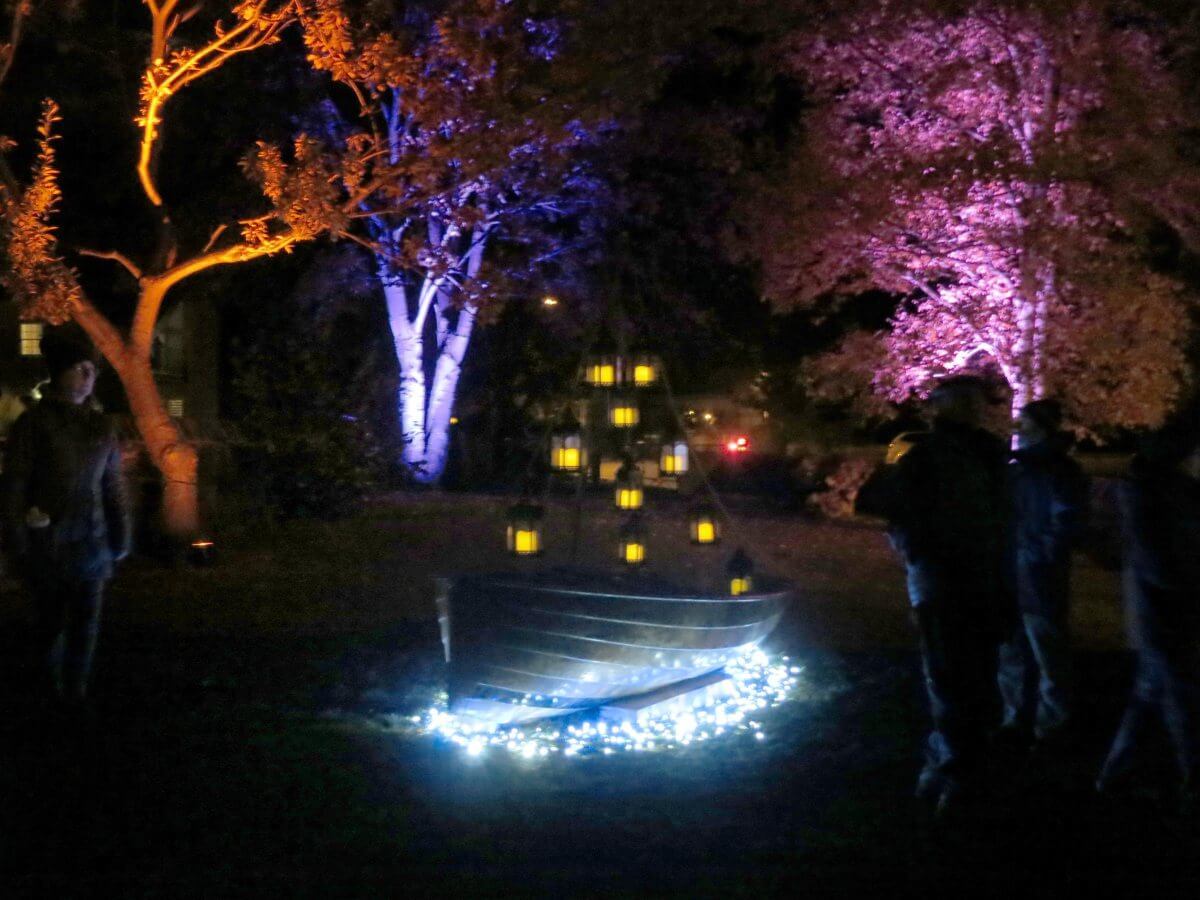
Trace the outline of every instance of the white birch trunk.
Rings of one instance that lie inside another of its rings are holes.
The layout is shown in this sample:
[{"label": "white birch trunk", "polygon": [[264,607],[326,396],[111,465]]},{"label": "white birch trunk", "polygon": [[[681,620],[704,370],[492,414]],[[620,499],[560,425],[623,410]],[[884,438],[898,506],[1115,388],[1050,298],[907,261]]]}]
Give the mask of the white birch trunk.
[{"label": "white birch trunk", "polygon": [[[434,309],[437,316],[439,350],[434,369],[426,418],[426,473],[431,483],[438,481],[444,473],[449,449],[449,432],[459,379],[477,315],[477,308],[471,304],[466,304],[458,310],[451,328],[450,291],[440,292]],[[487,237],[485,233],[472,235],[472,243],[467,255],[465,274],[468,281],[475,278],[481,265]]]},{"label": "white birch trunk", "polygon": [[458,313],[456,323],[437,359],[431,387],[427,419],[426,472],[432,481],[438,480],[444,472],[449,448],[449,430],[459,378],[476,316],[475,306],[464,306]]},{"label": "white birch trunk", "polygon": [[411,469],[418,472],[425,459],[425,405],[426,383],[423,360],[424,356],[423,328],[419,330],[410,315],[407,296],[404,285],[391,278],[385,278],[384,290],[388,314],[400,376],[397,402],[403,442],[402,461]]}]

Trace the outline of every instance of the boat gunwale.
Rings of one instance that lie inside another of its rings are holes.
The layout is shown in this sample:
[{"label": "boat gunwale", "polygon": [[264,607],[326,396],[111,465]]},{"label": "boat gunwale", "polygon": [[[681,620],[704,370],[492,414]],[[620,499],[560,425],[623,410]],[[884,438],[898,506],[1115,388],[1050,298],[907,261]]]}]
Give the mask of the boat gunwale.
[{"label": "boat gunwale", "polygon": [[704,596],[683,595],[675,596],[625,593],[613,590],[587,590],[507,580],[521,577],[512,575],[468,575],[464,576],[450,576],[451,581],[457,585],[467,581],[477,581],[489,587],[503,587],[520,590],[530,590],[542,593],[552,593],[586,597],[608,597],[655,602],[722,604],[732,604],[769,601],[776,599],[785,600],[796,592],[793,586],[785,584],[775,589],[762,592],[750,592],[738,595]]},{"label": "boat gunwale", "polygon": [[[654,645],[638,644],[542,630],[510,625],[502,625],[498,627],[514,631],[571,639],[644,650],[664,651],[674,653],[701,653],[735,649],[755,644],[765,638],[775,626],[776,622],[756,641],[713,647],[667,647]],[[770,621],[766,618],[763,622]]]},{"label": "boat gunwale", "polygon": [[771,618],[774,613],[752,622],[730,625],[706,625],[648,622],[610,618],[536,607],[518,606],[502,601],[503,605],[511,609],[516,609],[521,612],[558,616],[574,619],[650,628],[684,629],[708,631],[752,628]]}]

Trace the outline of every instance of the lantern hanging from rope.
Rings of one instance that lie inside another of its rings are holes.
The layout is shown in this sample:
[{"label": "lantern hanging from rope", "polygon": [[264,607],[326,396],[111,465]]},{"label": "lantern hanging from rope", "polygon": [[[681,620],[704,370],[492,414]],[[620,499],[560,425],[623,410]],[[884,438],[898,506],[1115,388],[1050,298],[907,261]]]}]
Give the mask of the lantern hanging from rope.
[{"label": "lantern hanging from rope", "polygon": [[753,562],[740,546],[727,565],[727,574],[729,578],[730,594],[734,596],[739,596],[750,592],[753,588]]},{"label": "lantern hanging from rope", "polygon": [[612,426],[618,428],[633,428],[637,426],[640,420],[640,412],[637,402],[633,397],[625,395],[615,397],[609,409],[609,421]]},{"label": "lantern hanging from rope", "polygon": [[617,473],[614,494],[614,501],[617,508],[631,511],[639,509],[643,506],[644,499],[643,476],[641,472],[631,459],[627,458]]},{"label": "lantern hanging from rope", "polygon": [[541,506],[526,502],[521,502],[509,508],[507,515],[507,523],[506,542],[508,551],[514,555],[523,557],[540,555],[542,551],[542,526],[545,512]]},{"label": "lantern hanging from rope", "polygon": [[718,543],[721,537],[720,523],[715,508],[708,504],[700,504],[693,508],[689,520],[689,527],[691,542],[698,545],[712,545]]},{"label": "lantern hanging from rope", "polygon": [[585,359],[584,374],[584,382],[593,388],[610,388],[618,386],[623,383],[625,362],[616,345],[609,336],[604,336],[595,345]]},{"label": "lantern hanging from rope", "polygon": [[640,388],[654,386],[660,379],[661,363],[658,357],[645,348],[638,348],[631,355],[630,367],[632,376],[631,381],[634,386]]},{"label": "lantern hanging from rope", "polygon": [[646,533],[641,517],[635,513],[623,524],[619,532],[618,553],[620,561],[631,567],[639,566],[645,561]]},{"label": "lantern hanging from rope", "polygon": [[681,437],[668,437],[661,447],[660,456],[660,475],[676,477],[685,474],[689,467],[689,454],[687,442]]},{"label": "lantern hanging from rope", "polygon": [[569,411],[564,417],[560,425],[551,432],[550,455],[550,465],[553,470],[572,473],[581,471],[586,465],[586,451],[583,445],[582,435],[578,423]]}]

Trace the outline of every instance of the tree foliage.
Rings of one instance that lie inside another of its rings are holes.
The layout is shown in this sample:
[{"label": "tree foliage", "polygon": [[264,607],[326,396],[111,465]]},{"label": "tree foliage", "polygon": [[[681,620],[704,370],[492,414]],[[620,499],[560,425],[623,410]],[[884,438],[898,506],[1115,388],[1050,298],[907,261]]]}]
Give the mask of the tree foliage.
[{"label": "tree foliage", "polygon": [[861,373],[872,362],[871,388],[893,402],[922,391],[931,379],[987,358],[1004,373],[1016,405],[1050,394],[1064,398],[1075,422],[1085,427],[1155,425],[1180,393],[1189,320],[1180,285],[1151,266],[1143,238],[1148,222],[1166,220],[1185,241],[1200,207],[1196,167],[1181,152],[1196,112],[1173,71],[1167,24],[1133,5],[1096,0],[932,2],[873,0],[820,16],[790,43],[790,64],[807,78],[813,101],[807,145],[797,157],[773,206],[759,219],[770,232],[765,270],[771,297],[784,304],[817,304],[873,287],[902,297],[888,330],[872,338],[850,337],[822,374]]}]

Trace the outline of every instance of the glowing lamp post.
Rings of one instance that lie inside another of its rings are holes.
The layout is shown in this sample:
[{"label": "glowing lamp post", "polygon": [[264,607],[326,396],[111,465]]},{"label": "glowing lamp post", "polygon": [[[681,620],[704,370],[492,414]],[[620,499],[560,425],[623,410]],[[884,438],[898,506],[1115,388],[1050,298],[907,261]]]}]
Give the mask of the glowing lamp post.
[{"label": "glowing lamp post", "polygon": [[727,574],[729,578],[731,596],[739,596],[750,592],[753,588],[753,562],[741,547],[737,549],[727,566]]},{"label": "glowing lamp post", "polygon": [[689,455],[687,442],[680,438],[666,442],[662,446],[660,454],[660,474],[670,476],[679,476],[684,474],[688,471],[689,463]]},{"label": "glowing lamp post", "polygon": [[624,360],[611,341],[605,340],[597,344],[585,359],[584,376],[585,383],[592,387],[603,388],[611,388],[620,385],[624,379]]},{"label": "glowing lamp post", "polygon": [[631,567],[641,566],[645,559],[645,551],[646,535],[644,526],[639,516],[634,513],[621,528],[619,533],[618,554],[620,561]]},{"label": "glowing lamp post", "polygon": [[713,545],[720,541],[721,534],[720,523],[714,508],[706,503],[694,508],[690,517],[689,528],[692,543],[698,545]]},{"label": "glowing lamp post", "polygon": [[542,526],[544,512],[541,506],[528,503],[520,503],[508,508],[506,542],[508,551],[514,555],[523,557],[540,555],[542,551]]},{"label": "glowing lamp post", "polygon": [[617,508],[630,511],[638,510],[642,507],[644,500],[643,477],[640,471],[630,460],[626,460],[617,474],[614,495],[614,501]]},{"label": "glowing lamp post", "polygon": [[579,428],[573,418],[568,418],[551,434],[550,465],[553,470],[572,473],[581,471],[586,464],[586,453]]},{"label": "glowing lamp post", "polygon": [[637,426],[640,420],[640,410],[635,400],[630,397],[617,397],[609,408],[609,421],[612,426],[618,428],[633,428]]}]

